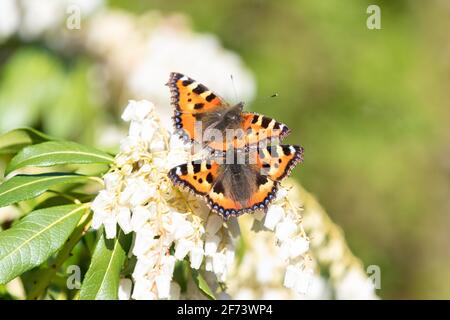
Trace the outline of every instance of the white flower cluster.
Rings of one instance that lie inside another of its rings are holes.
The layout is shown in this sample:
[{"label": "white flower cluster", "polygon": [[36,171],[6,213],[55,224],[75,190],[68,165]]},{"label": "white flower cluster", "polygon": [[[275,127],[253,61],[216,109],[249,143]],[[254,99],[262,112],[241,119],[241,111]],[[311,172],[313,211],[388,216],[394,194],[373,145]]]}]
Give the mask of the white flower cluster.
[{"label": "white flower cluster", "polygon": [[375,288],[374,284],[360,268],[353,267],[346,271],[342,278],[336,283],[335,288],[336,299],[343,300],[351,300],[355,299],[364,300],[375,300],[379,299],[375,292]]},{"label": "white flower cluster", "polygon": [[69,13],[71,13],[70,8],[76,8],[76,12],[80,14],[80,19],[88,16],[103,5],[103,0],[48,0],[43,3],[39,1],[31,0],[2,0],[0,3],[0,42],[10,37],[16,33],[25,40],[32,40],[44,35],[46,33],[58,30],[64,26],[64,22],[67,18]]},{"label": "white flower cluster", "polygon": [[[228,293],[235,298],[242,299],[378,299],[373,281],[365,273],[361,263],[351,252],[347,246],[342,233],[332,222],[313,197],[292,180],[288,180],[285,184],[285,188],[280,190],[279,197],[270,208],[266,218],[256,214],[255,219],[251,216],[245,216],[240,219],[241,235],[244,239],[245,247],[245,252],[240,264],[236,265],[228,282]],[[299,221],[295,213],[300,206],[302,210],[302,224],[297,223],[297,231],[292,233],[295,228],[290,219]],[[305,252],[309,246],[310,251],[302,257],[296,257],[298,252]],[[311,241],[306,240],[302,226],[306,228]],[[325,279],[320,274],[322,269],[328,275]],[[284,282],[285,286],[296,290],[288,290],[280,285]],[[286,269],[286,260],[289,264]],[[271,230],[275,232],[266,232]]]},{"label": "white flower cluster", "polygon": [[[146,101],[131,101],[122,115],[123,120],[130,122],[129,135],[121,141],[121,149],[115,160],[114,168],[104,176],[105,189],[101,190],[92,204],[94,215],[92,225],[96,230],[103,225],[107,238],[114,238],[117,233],[117,224],[125,234],[135,232],[132,254],[138,259],[132,275],[134,286],[131,296],[134,299],[177,299],[180,294],[180,287],[172,279],[176,261],[188,258],[191,268],[200,269],[204,263],[205,270],[213,272],[219,281],[225,281],[228,271],[233,264],[235,251],[234,240],[239,234],[238,222],[233,219],[226,223],[217,215],[210,212],[203,202],[174,188],[167,175],[168,170],[176,164],[187,161],[190,156],[184,144],[176,137],[172,136],[162,127],[151,103]],[[120,297],[126,297],[131,288],[130,280],[122,279]]]},{"label": "white flower cluster", "polygon": [[331,220],[324,210],[313,196],[303,189],[300,185],[293,183],[291,191],[292,195],[288,197],[294,205],[301,205],[303,208],[303,225],[311,240],[310,245],[312,254],[318,268],[327,274],[327,284],[330,289],[329,297],[337,299],[378,299],[374,285],[366,273],[360,260],[355,257],[346,243],[345,238],[342,232]]},{"label": "white flower cluster", "polygon": [[309,258],[306,254],[309,249],[309,241],[302,227],[300,212],[300,208],[292,205],[288,198],[288,189],[284,188],[280,188],[275,201],[269,208],[266,215],[256,215],[255,228],[260,230],[258,219],[262,223],[263,227],[274,232],[277,240],[277,244],[279,248],[279,256],[287,265],[284,278],[284,286],[293,289],[298,293],[302,294],[306,293],[313,273],[309,263]]},{"label": "white flower cluster", "polygon": [[298,274],[299,280],[298,279],[297,289],[301,289],[301,293],[286,287],[283,284],[286,272],[286,256],[277,244],[277,238],[274,232],[264,229],[255,232],[255,227],[262,227],[259,225],[255,226],[254,220],[252,216],[245,216],[240,220],[241,230],[241,236],[244,237],[245,248],[245,252],[241,260],[240,264],[236,265],[230,277],[230,281],[227,282],[228,288],[227,292],[235,299],[264,299],[279,300],[302,299],[327,299],[331,297],[331,291],[326,280],[313,271],[314,261],[308,262],[309,268],[304,268],[302,273]]}]

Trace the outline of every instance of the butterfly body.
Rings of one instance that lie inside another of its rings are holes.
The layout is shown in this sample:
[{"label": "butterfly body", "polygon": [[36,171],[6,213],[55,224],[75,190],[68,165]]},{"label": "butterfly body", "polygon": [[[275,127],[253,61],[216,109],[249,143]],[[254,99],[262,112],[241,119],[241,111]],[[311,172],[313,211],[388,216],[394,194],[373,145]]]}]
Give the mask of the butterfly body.
[{"label": "butterfly body", "polygon": [[178,73],[172,73],[168,82],[172,95],[172,103],[174,107],[174,127],[181,137],[211,151],[210,156],[205,159],[184,164],[171,169],[168,174],[173,183],[188,189],[195,194],[205,198],[206,202],[211,209],[226,218],[260,209],[265,209],[275,197],[278,186],[281,180],[290,173],[293,167],[302,159],[303,147],[277,144],[290,132],[287,126],[263,115],[243,111],[243,104],[230,105],[203,85],[188,77]]},{"label": "butterfly body", "polygon": [[201,121],[205,129],[204,131],[215,129],[220,131],[224,137],[227,129],[239,129],[242,121],[241,116],[243,106],[242,102],[236,105],[222,110],[213,111],[205,113],[198,113],[193,115],[196,121]]}]

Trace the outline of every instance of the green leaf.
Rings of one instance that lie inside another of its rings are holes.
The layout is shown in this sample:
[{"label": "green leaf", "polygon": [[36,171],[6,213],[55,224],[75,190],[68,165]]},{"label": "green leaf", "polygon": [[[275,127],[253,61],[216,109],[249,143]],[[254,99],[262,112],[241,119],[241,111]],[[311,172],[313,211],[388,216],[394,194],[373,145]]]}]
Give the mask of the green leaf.
[{"label": "green leaf", "polygon": [[89,203],[82,205],[67,205],[38,210],[30,213],[21,220],[13,227],[5,231],[0,232],[0,283],[7,283],[15,277],[32,268],[40,265],[60,248],[62,247],[69,236],[75,228],[83,213],[89,207]]},{"label": "green leaf", "polygon": [[96,235],[100,232],[92,231],[91,232],[87,232],[83,238],[82,239],[83,243],[85,246],[87,250],[87,254],[90,258],[92,256],[96,246],[98,236]]},{"label": "green leaf", "polygon": [[0,185],[0,207],[2,207],[25,200],[31,199],[40,195],[46,191],[51,187],[56,185],[72,183],[80,183],[88,181],[91,177],[76,174],[64,173],[45,173],[47,174],[27,175],[17,175],[9,179]]},{"label": "green leaf", "polygon": [[0,154],[9,154],[16,153],[24,147],[32,144],[36,144],[52,140],[58,140],[32,128],[20,128],[8,132],[0,136]]},{"label": "green leaf", "polygon": [[104,231],[98,242],[95,249],[89,269],[86,274],[81,288],[80,295],[81,300],[114,300],[118,298],[118,292],[121,270],[131,243],[131,236],[125,236],[121,230],[116,239],[106,239]]},{"label": "green leaf", "polygon": [[212,300],[216,299],[213,293],[208,284],[199,271],[195,269],[192,269],[192,276],[195,283],[201,292],[208,298]]},{"label": "green leaf", "polygon": [[36,300],[43,297],[49,285],[52,280],[56,276],[57,272],[61,267],[66,260],[70,257],[71,253],[75,246],[80,240],[85,232],[91,221],[90,215],[85,214],[66,242],[61,249],[53,262],[51,267],[47,267],[39,271],[39,275],[34,281],[33,286],[27,296],[29,300]]},{"label": "green leaf", "polygon": [[50,141],[39,144],[26,147],[19,152],[10,162],[5,170],[5,174],[7,174],[22,167],[31,166],[43,167],[61,164],[81,164],[104,163],[109,163],[113,160],[112,156],[102,151],[72,142],[64,141]]},{"label": "green leaf", "polygon": [[182,293],[186,292],[187,288],[188,280],[190,276],[190,271],[191,269],[188,262],[186,260],[182,260],[180,261],[176,261],[173,276],[174,281],[176,281],[180,287]]}]

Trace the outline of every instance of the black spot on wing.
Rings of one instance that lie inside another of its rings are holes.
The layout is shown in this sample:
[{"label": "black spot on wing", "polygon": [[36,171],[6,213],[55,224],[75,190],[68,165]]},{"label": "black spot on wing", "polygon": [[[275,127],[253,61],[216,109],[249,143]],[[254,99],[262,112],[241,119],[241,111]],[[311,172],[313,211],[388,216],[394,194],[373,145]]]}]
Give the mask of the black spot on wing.
[{"label": "black spot on wing", "polygon": [[282,148],[284,154],[288,156],[291,154],[291,150],[289,145],[283,145]]},{"label": "black spot on wing", "polygon": [[257,175],[256,178],[256,182],[258,186],[260,186],[266,184],[268,180],[266,176],[262,175]]},{"label": "black spot on wing", "polygon": [[201,164],[199,163],[195,163],[191,164],[193,165],[193,172],[196,173],[200,172],[201,168]]},{"label": "black spot on wing", "polygon": [[202,93],[206,91],[208,91],[207,87],[201,84],[198,84],[196,88],[193,89],[193,92],[200,95]]},{"label": "black spot on wing", "polygon": [[225,191],[223,183],[220,181],[219,181],[214,185],[213,190],[216,193],[220,193],[224,194],[224,190]]},{"label": "black spot on wing", "polygon": [[214,93],[210,93],[206,98],[206,101],[210,102],[217,97],[216,96]]},{"label": "black spot on wing", "polygon": [[194,80],[190,78],[186,79],[188,80],[183,80],[182,83],[183,86],[188,86],[194,82]]},{"label": "black spot on wing", "polygon": [[[187,164],[183,164],[179,166],[181,174],[182,175],[187,175],[188,173]],[[171,169],[176,171],[176,168]]]},{"label": "black spot on wing", "polygon": [[197,103],[194,105],[194,109],[199,110],[197,109],[202,109],[204,106],[204,104],[202,103]]},{"label": "black spot on wing", "polygon": [[272,119],[267,117],[263,117],[262,120],[261,126],[264,128],[268,128],[269,124],[272,120]]},{"label": "black spot on wing", "polygon": [[213,177],[211,173],[208,173],[207,178],[206,176],[206,181],[211,184],[213,181]]}]

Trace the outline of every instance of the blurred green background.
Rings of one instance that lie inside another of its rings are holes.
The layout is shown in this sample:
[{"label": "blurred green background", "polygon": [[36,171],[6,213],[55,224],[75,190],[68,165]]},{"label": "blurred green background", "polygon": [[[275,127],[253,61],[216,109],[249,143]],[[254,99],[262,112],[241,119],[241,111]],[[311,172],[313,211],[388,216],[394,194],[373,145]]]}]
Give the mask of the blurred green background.
[{"label": "blurred green background", "polygon": [[[238,0],[214,1],[195,0],[191,1],[177,0],[135,1],[111,0],[108,5],[137,13],[157,9],[164,13],[182,12],[189,16],[196,31],[217,34],[224,47],[238,53],[256,77],[258,87],[257,98],[251,106],[252,110],[271,116],[287,124],[293,130],[286,142],[305,146],[305,163],[294,174],[305,188],[314,193],[333,219],[343,228],[350,246],[366,265],[380,265],[382,274],[381,289],[376,292],[383,298],[450,298],[450,239],[448,232],[450,225],[450,74],[450,1],[369,1],[353,0],[293,1]],[[110,111],[88,94],[94,80],[89,71],[90,58],[78,53],[60,55],[39,41],[24,41],[13,37],[0,47],[0,127],[2,131],[25,125],[31,125],[48,133],[95,145],[94,128],[108,123],[118,123],[119,112]],[[381,30],[369,30],[366,26],[367,6],[375,3],[381,7]],[[275,92],[279,95],[274,99],[263,99]]]}]

